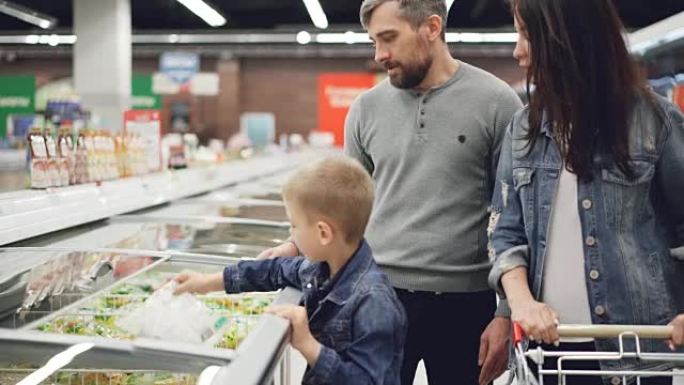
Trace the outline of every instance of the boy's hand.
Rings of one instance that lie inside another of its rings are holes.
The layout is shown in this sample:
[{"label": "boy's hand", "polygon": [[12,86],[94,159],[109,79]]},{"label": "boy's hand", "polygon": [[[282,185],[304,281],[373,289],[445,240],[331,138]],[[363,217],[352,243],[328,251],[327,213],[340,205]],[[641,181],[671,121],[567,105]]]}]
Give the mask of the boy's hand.
[{"label": "boy's hand", "polygon": [[280,257],[287,257],[296,256],[300,253],[293,241],[286,241],[280,245],[263,251],[257,257],[257,259],[270,259]]},{"label": "boy's hand", "polygon": [[188,273],[182,273],[173,278],[178,284],[174,291],[174,294],[177,295],[188,292],[191,293],[203,294],[218,291],[222,291],[224,287],[223,278],[223,273],[206,274],[190,272]]},{"label": "boy's hand", "polygon": [[313,367],[318,359],[321,349],[321,345],[313,336],[310,331],[308,321],[308,316],[305,308],[301,306],[289,305],[273,305],[266,309],[267,313],[273,314],[286,319],[290,321],[292,330],[291,342],[292,346],[300,352],[306,359],[309,365]]}]

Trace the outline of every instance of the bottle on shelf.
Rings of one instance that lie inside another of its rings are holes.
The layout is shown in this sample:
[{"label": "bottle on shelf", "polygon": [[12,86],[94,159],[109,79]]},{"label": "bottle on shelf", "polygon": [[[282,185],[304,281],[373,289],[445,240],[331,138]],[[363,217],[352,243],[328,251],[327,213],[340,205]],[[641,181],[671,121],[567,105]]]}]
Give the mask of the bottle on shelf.
[{"label": "bottle on shelf", "polygon": [[31,187],[35,189],[44,189],[50,187],[50,179],[48,173],[48,157],[45,136],[44,136],[40,127],[34,127],[29,131],[28,140],[30,160],[30,173]]},{"label": "bottle on shelf", "polygon": [[73,130],[70,122],[63,122],[62,126],[60,127],[57,146],[58,148],[59,154],[62,160],[62,166],[65,170],[68,177],[68,181],[62,181],[62,185],[72,185],[76,184],[75,165],[75,151],[73,139]]}]

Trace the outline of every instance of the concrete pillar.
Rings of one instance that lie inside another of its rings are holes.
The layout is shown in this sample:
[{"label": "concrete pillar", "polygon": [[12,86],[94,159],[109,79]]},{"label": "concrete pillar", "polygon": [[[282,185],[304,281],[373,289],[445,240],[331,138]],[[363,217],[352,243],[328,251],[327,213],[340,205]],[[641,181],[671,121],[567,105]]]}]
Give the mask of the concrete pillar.
[{"label": "concrete pillar", "polygon": [[228,139],[239,130],[239,120],[241,112],[241,67],[239,59],[220,59],[217,64],[217,71],[219,76],[218,113],[218,120],[217,131],[212,135],[217,138]]},{"label": "concrete pillar", "polygon": [[98,126],[115,131],[123,128],[123,112],[130,107],[132,59],[131,12],[130,0],[73,0],[74,16],[74,30],[77,40],[74,49],[74,78],[76,91],[80,96],[85,107],[101,118]]}]

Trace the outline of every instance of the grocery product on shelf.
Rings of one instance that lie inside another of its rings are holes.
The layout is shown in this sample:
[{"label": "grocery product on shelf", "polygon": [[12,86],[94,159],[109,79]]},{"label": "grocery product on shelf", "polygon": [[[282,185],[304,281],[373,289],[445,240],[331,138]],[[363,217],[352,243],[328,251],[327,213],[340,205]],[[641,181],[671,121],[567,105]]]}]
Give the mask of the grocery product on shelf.
[{"label": "grocery product on shelf", "polygon": [[58,155],[57,145],[52,135],[48,133],[45,137],[47,153],[48,157],[48,174],[50,182],[50,187],[58,187],[62,186],[62,181],[66,179],[68,182],[68,175],[62,175],[61,159]]},{"label": "grocery product on shelf", "polygon": [[62,185],[76,184],[75,169],[75,159],[74,146],[72,134],[72,128],[70,124],[64,124],[60,129],[57,144],[58,149],[61,160],[62,176],[67,175],[67,181],[62,180]]},{"label": "grocery product on shelf", "polygon": [[[43,332],[103,337],[126,340],[134,340],[135,336],[123,328],[119,321],[124,317],[141,308],[160,286],[164,285],[173,274],[167,273],[160,273],[152,271],[127,282],[122,283],[67,312],[60,312],[50,319],[38,324],[35,329]],[[250,293],[229,295],[218,293],[196,296],[206,307],[214,319],[214,334],[204,342],[215,347],[230,349],[236,348],[256,323],[259,316],[274,299],[274,293]]]},{"label": "grocery product on shelf", "polygon": [[37,189],[42,189],[50,187],[50,177],[48,171],[48,156],[46,144],[46,139],[39,127],[35,127],[31,129],[28,138],[30,157],[31,187]]}]

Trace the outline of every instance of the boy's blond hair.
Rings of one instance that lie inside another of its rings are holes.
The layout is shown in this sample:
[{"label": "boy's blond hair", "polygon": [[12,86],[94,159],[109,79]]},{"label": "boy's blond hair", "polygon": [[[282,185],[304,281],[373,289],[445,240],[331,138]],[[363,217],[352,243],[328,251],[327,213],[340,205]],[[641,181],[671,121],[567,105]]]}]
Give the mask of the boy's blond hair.
[{"label": "boy's blond hair", "polygon": [[342,231],[347,242],[358,242],[363,238],[372,208],[374,196],[374,188],[373,183],[368,173],[357,160],[346,157],[336,156],[323,158],[300,168],[287,182],[283,188],[283,198],[289,202],[295,202],[310,220],[317,214],[329,219]]}]

